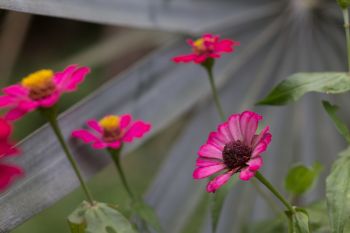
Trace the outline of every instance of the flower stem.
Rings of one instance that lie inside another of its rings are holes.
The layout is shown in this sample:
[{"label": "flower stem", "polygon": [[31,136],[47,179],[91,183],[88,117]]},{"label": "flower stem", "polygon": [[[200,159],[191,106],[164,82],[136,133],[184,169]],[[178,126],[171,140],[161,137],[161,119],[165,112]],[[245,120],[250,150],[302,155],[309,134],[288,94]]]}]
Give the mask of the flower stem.
[{"label": "flower stem", "polygon": [[256,172],[255,177],[271,191],[285,206],[291,213],[295,213],[295,211],[292,205],[277,191],[274,187],[260,172]]},{"label": "flower stem", "polygon": [[135,201],[135,197],[132,192],[129,186],[124,172],[121,165],[120,154],[121,148],[117,149],[108,149],[111,155],[113,161],[121,178],[123,185],[129,196],[133,201]]},{"label": "flower stem", "polygon": [[343,9],[342,9],[344,21],[344,25],[346,37],[347,52],[348,68],[348,72],[350,72],[350,31],[349,26],[350,28],[349,19],[349,13],[347,8]]},{"label": "flower stem", "polygon": [[225,114],[222,107],[215,83],[213,75],[213,71],[214,59],[210,58],[212,59],[207,59],[202,65],[206,70],[207,72],[210,84],[213,97],[217,110],[220,116],[222,121],[226,120],[225,119]]},{"label": "flower stem", "polygon": [[62,133],[58,125],[57,119],[56,116],[56,110],[53,108],[49,108],[45,109],[43,108],[42,107],[41,112],[46,118],[50,124],[55,134],[71,165],[78,179],[87,199],[90,203],[92,205],[94,205],[94,201],[92,196],[83,179],[77,164],[64,140]]}]

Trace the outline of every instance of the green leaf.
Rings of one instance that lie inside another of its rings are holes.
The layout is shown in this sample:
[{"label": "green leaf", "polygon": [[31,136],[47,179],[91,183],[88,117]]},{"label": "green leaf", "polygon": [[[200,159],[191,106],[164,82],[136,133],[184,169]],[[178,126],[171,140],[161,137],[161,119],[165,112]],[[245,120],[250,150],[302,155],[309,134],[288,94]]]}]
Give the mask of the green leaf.
[{"label": "green leaf", "polygon": [[306,211],[300,209],[296,209],[298,210],[292,215],[293,233],[308,233],[310,232],[309,223],[309,217]]},{"label": "green leaf", "polygon": [[350,146],[346,150],[340,153],[340,157],[334,163],[330,174],[326,180],[326,192],[328,212],[331,228],[333,233],[341,233],[345,232],[344,229],[345,226],[350,217]]},{"label": "green leaf", "polygon": [[103,203],[96,202],[93,206],[86,202],[83,202],[68,218],[69,225],[72,233],[136,233],[132,226],[125,217],[114,208],[110,205]]},{"label": "green leaf", "polygon": [[345,9],[349,7],[350,5],[350,0],[337,0],[338,5],[343,9]]},{"label": "green leaf", "polygon": [[157,216],[152,207],[151,207],[142,201],[136,201],[132,206],[134,211],[136,212],[138,216],[150,226],[158,233],[163,232],[162,228],[160,224]]},{"label": "green leaf", "polygon": [[303,165],[297,165],[293,167],[289,170],[287,175],[285,179],[285,184],[286,190],[293,194],[294,195],[300,195],[311,189],[315,181],[318,177],[320,172],[322,169],[322,165],[318,163],[316,163],[310,168]]},{"label": "green leaf", "polygon": [[326,101],[322,101],[323,106],[326,111],[335,124],[336,128],[340,134],[344,137],[349,144],[350,144],[350,133],[348,128],[339,118],[336,114],[337,110],[338,110],[338,106],[334,105],[332,105],[328,102]]},{"label": "green leaf", "polygon": [[348,91],[350,90],[350,77],[347,73],[335,72],[326,72],[322,73],[297,73],[290,76],[279,84],[262,100],[257,103],[263,105],[283,105],[293,101],[296,101],[305,94],[309,92],[317,92],[329,94],[336,94]]}]

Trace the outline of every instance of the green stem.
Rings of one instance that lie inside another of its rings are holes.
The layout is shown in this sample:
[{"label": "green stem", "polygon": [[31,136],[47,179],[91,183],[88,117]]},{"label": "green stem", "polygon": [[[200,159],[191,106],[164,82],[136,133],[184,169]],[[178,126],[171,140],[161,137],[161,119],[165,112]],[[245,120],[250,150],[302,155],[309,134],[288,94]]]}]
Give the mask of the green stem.
[{"label": "green stem", "polygon": [[350,28],[349,21],[349,16],[348,9],[346,8],[344,9],[342,9],[344,21],[344,25],[346,37],[347,52],[348,68],[348,72],[350,72],[350,31],[349,26]]},{"label": "green stem", "polygon": [[71,165],[78,179],[87,199],[90,203],[92,205],[94,205],[94,201],[92,196],[83,179],[77,164],[64,140],[62,133],[58,125],[57,119],[56,116],[56,112],[54,108],[50,108],[46,109],[42,108],[44,109],[41,109],[41,113],[45,116],[52,128],[55,134]]},{"label": "green stem", "polygon": [[109,151],[111,155],[113,161],[121,178],[123,185],[128,194],[133,201],[135,201],[135,197],[132,192],[129,186],[124,172],[121,165],[120,154],[121,148],[120,148],[116,150],[114,149],[109,149]]},{"label": "green stem", "polygon": [[255,177],[271,191],[285,206],[291,213],[295,213],[295,211],[292,205],[277,191],[274,187],[260,172],[256,172]]}]

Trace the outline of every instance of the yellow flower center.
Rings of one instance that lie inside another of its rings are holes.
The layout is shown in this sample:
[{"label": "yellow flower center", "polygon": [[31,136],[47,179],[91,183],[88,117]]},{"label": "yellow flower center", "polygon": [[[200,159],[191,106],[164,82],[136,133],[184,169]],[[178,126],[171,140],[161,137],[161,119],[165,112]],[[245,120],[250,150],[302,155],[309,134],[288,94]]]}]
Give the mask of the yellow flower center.
[{"label": "yellow flower center", "polygon": [[49,96],[56,91],[56,86],[53,80],[54,74],[53,70],[44,69],[33,73],[23,78],[21,82],[22,86],[23,86],[29,89],[29,97],[34,100],[40,100],[45,98]]},{"label": "yellow flower center", "polygon": [[111,131],[119,128],[120,124],[120,117],[118,116],[112,115],[104,117],[102,120],[99,121],[100,126],[104,129],[108,131]]},{"label": "yellow flower center", "polygon": [[203,38],[200,38],[198,39],[197,40],[193,42],[193,44],[197,50],[201,50],[199,51],[205,50],[204,40],[205,41]]},{"label": "yellow flower center", "polygon": [[25,87],[31,89],[38,89],[45,88],[47,85],[52,83],[52,79],[54,74],[52,70],[44,69],[33,73],[23,78],[21,84]]}]

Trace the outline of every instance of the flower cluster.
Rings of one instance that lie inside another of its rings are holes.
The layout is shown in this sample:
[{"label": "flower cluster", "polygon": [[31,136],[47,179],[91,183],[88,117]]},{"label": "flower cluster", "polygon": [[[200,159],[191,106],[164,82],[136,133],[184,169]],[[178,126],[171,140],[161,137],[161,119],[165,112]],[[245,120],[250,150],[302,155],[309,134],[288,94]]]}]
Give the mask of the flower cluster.
[{"label": "flower cluster", "polygon": [[240,114],[234,114],[229,117],[228,121],[218,126],[218,131],[210,133],[207,143],[202,146],[198,152],[199,157],[196,162],[196,168],[193,174],[194,179],[198,179],[205,178],[222,171],[225,171],[207,184],[207,192],[214,192],[228,181],[231,176],[236,173],[240,173],[239,178],[242,180],[248,180],[254,176],[256,171],[259,170],[263,163],[262,157],[259,155],[266,150],[271,140],[271,136],[268,126],[263,129],[260,134],[256,134],[258,123],[263,117],[251,111],[246,111]]},{"label": "flower cluster", "polygon": [[204,34],[202,37],[194,41],[190,39],[187,40],[187,42],[192,48],[192,53],[175,57],[173,59],[174,62],[179,63],[183,62],[186,63],[190,62],[194,62],[198,64],[205,62],[209,58],[215,59],[220,58],[222,53],[229,53],[234,51],[234,46],[240,45],[240,43],[236,41],[229,39],[222,39],[217,35],[208,34]]}]

